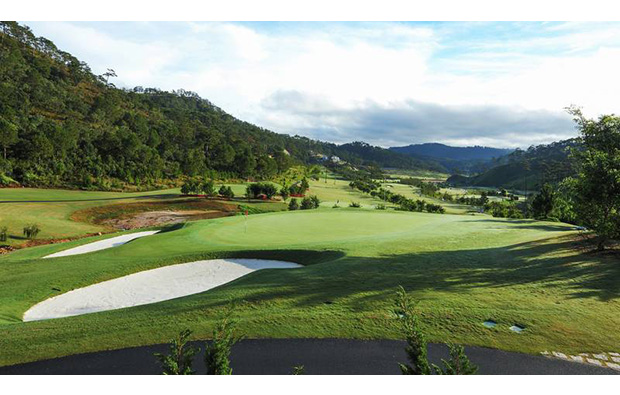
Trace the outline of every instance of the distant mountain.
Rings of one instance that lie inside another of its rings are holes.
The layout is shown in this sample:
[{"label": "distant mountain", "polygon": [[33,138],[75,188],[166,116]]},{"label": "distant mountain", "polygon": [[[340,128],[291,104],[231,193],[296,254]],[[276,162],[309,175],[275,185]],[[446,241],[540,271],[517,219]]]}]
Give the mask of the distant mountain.
[{"label": "distant mountain", "polygon": [[391,147],[390,150],[426,161],[433,160],[454,173],[472,174],[484,171],[489,168],[492,161],[509,154],[515,150],[509,149],[476,146],[464,147],[455,147],[437,143],[425,143],[423,144],[416,144],[400,147]]},{"label": "distant mountain", "polygon": [[575,165],[570,155],[571,149],[580,147],[577,139],[570,139],[545,145],[533,146],[526,151],[518,149],[513,152],[494,161],[494,166],[488,170],[475,176],[467,177],[460,175],[453,175],[446,182],[455,186],[501,187],[510,189],[531,190],[539,189],[544,182],[556,183],[571,175],[575,174]]}]

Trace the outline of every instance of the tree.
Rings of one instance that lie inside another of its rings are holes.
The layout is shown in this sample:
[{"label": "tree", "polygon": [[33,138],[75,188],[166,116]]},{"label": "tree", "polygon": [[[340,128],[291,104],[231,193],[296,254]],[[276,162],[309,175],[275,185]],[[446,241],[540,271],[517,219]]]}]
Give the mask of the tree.
[{"label": "tree", "polygon": [[458,345],[449,344],[450,354],[451,357],[449,361],[443,360],[444,368],[429,364],[427,353],[427,342],[419,324],[419,319],[415,310],[415,304],[413,300],[407,296],[405,289],[399,285],[395,302],[396,308],[394,312],[401,320],[407,343],[406,352],[409,360],[409,364],[398,363],[403,375],[430,375],[433,371],[437,374],[458,375],[466,375],[475,374],[479,368],[470,362],[466,355],[462,346]]},{"label": "tree", "polygon": [[36,224],[32,224],[23,228],[23,235],[27,237],[29,239],[34,239],[40,232],[40,227]]},{"label": "tree", "polygon": [[234,334],[235,322],[231,320],[232,309],[229,309],[225,316],[216,325],[213,331],[213,337],[211,342],[206,344],[205,351],[205,362],[208,375],[232,375],[232,370],[229,359],[231,351],[233,345],[243,338]]},{"label": "tree", "polygon": [[6,226],[2,226],[4,227],[0,228],[0,241],[2,242],[6,242],[8,239],[8,227]]},{"label": "tree", "polygon": [[595,231],[599,237],[597,250],[604,250],[607,242],[620,237],[620,172],[620,117],[612,115],[602,115],[597,121],[585,118],[579,109],[572,108],[568,110],[573,116],[580,130],[580,137],[583,147],[572,152],[578,163],[578,172],[574,185],[576,193],[574,203],[578,221],[587,227]]},{"label": "tree", "polygon": [[293,367],[292,375],[304,375],[305,373],[305,369],[304,365],[298,365]]},{"label": "tree", "polygon": [[17,127],[12,123],[6,120],[2,117],[0,117],[0,144],[3,148],[3,154],[5,161],[7,158],[7,149],[18,141],[18,136]]},{"label": "tree", "polygon": [[232,192],[232,188],[229,186],[222,185],[217,193],[221,196],[227,199],[231,199],[235,196],[233,190]]},{"label": "tree", "polygon": [[548,218],[553,210],[554,206],[555,198],[555,193],[552,187],[547,183],[545,183],[538,194],[533,198],[531,205],[532,213],[533,217],[539,219],[543,219]]},{"label": "tree", "polygon": [[201,184],[200,188],[205,195],[209,196],[213,196],[216,194],[215,191],[215,185],[213,181],[211,180],[207,180]]},{"label": "tree", "polygon": [[299,209],[299,205],[297,200],[296,198],[292,198],[289,203],[288,208],[288,210],[294,211],[292,210],[297,210]]},{"label": "tree", "polygon": [[190,375],[196,373],[192,368],[193,360],[195,356],[200,350],[187,342],[190,337],[192,332],[188,329],[184,329],[176,338],[171,340],[169,347],[169,354],[154,353],[154,354],[162,366],[162,373],[165,375]]},{"label": "tree", "polygon": [[402,320],[402,326],[407,344],[406,351],[409,362],[409,364],[398,363],[403,375],[426,375],[431,374],[431,367],[428,362],[427,355],[427,343],[424,335],[420,327],[418,318],[415,312],[415,304],[411,298],[407,296],[405,289],[399,285],[395,302],[396,308],[395,312]]},{"label": "tree", "polygon": [[445,375],[472,375],[477,373],[478,367],[471,362],[466,355],[463,346],[459,345],[450,344],[448,345],[450,352],[450,358],[448,361],[441,359],[444,366],[443,370],[434,364],[433,369],[436,374]]}]

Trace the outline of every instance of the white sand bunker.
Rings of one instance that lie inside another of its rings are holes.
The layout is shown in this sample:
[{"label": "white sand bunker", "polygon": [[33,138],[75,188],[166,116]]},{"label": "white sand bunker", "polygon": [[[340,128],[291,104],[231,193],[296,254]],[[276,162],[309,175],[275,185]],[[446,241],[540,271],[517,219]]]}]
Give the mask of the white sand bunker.
[{"label": "white sand bunker", "polygon": [[48,255],[42,258],[51,258],[82,254],[120,246],[133,240],[139,238],[152,235],[159,232],[157,231],[143,231],[114,237],[83,245]]},{"label": "white sand bunker", "polygon": [[216,259],[173,265],[140,272],[77,289],[48,299],[30,308],[24,315],[23,321],[33,321],[72,316],[148,304],[172,299],[202,292],[227,283],[257,270],[276,268],[281,269],[302,267],[298,264],[282,261],[251,259]]}]

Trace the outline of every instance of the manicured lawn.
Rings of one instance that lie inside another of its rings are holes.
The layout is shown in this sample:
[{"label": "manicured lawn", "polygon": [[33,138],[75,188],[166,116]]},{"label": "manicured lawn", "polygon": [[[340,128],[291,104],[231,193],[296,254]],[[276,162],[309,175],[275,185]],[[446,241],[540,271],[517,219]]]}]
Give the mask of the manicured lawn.
[{"label": "manicured lawn", "polygon": [[[395,286],[402,285],[418,300],[424,328],[431,342],[449,341],[534,353],[546,350],[573,352],[617,351],[620,343],[620,267],[617,256],[588,254],[574,248],[574,234],[567,225],[524,220],[505,220],[482,216],[445,215],[341,208],[238,216],[187,223],[182,228],[139,239],[120,247],[85,255],[45,260],[37,258],[87,240],[25,249],[0,257],[0,361],[2,365],[77,353],[165,342],[181,329],[192,328],[196,338],[208,338],[214,322],[231,301],[237,304],[236,313],[241,331],[249,337],[305,337],[400,338],[391,309]],[[208,292],[146,306],[40,322],[21,323],[21,316],[31,305],[61,292],[146,269],[206,258],[227,256],[283,259],[308,265],[302,269],[260,271]],[[527,327],[520,335],[507,329],[516,322]],[[499,322],[495,329],[486,329],[481,323],[488,318]]]}]

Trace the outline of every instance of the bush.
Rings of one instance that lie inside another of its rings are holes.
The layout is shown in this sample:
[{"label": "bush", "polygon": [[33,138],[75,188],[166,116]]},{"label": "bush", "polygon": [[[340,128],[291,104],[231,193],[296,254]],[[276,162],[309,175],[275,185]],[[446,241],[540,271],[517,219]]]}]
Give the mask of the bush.
[{"label": "bush", "polygon": [[360,203],[358,202],[351,202],[349,205],[349,207],[354,208],[360,208],[362,207]]},{"label": "bush", "polygon": [[235,195],[230,186],[228,186],[222,185],[217,193],[221,196],[227,199],[231,199],[234,198]]},{"label": "bush", "polygon": [[169,347],[169,354],[166,355],[159,353],[154,354],[162,366],[162,373],[165,375],[190,375],[196,373],[192,369],[193,358],[200,350],[193,346],[188,344],[188,340],[192,332],[188,329],[180,332],[177,338],[171,340]]},{"label": "bush", "polygon": [[23,228],[23,235],[27,237],[29,239],[34,239],[40,233],[40,229],[38,225],[36,224],[32,224]]},{"label": "bush", "polygon": [[4,227],[0,228],[0,242],[6,242],[8,239],[8,227],[6,226],[2,226]]},{"label": "bush", "polygon": [[215,186],[213,181],[211,180],[207,180],[201,184],[200,188],[203,193],[208,196],[213,196],[216,194],[215,191]]},{"label": "bush", "polygon": [[273,184],[269,183],[264,183],[258,182],[260,183],[255,183],[251,184],[246,187],[246,194],[248,198],[256,198],[261,195],[265,195],[268,199],[272,199],[278,192],[277,188]]},{"label": "bush", "polygon": [[299,205],[297,199],[293,198],[289,203],[288,208],[288,210],[294,211],[292,210],[297,210],[299,209]]},{"label": "bush", "polygon": [[386,205],[381,203],[380,203],[378,204],[377,204],[375,208],[378,210],[386,210]]},{"label": "bush", "polygon": [[189,179],[182,185],[181,189],[181,193],[186,195],[193,194],[197,194],[200,192],[201,188],[201,183],[194,179]]},{"label": "bush", "polygon": [[289,196],[290,195],[289,190],[288,188],[282,188],[279,193],[282,198],[283,201],[285,201]]},{"label": "bush", "polygon": [[235,323],[231,319],[231,309],[221,321],[217,323],[213,331],[213,337],[211,342],[206,344],[205,349],[205,354],[206,374],[211,375],[232,375],[229,358],[231,351],[233,345],[239,341],[241,337],[234,334]]}]

